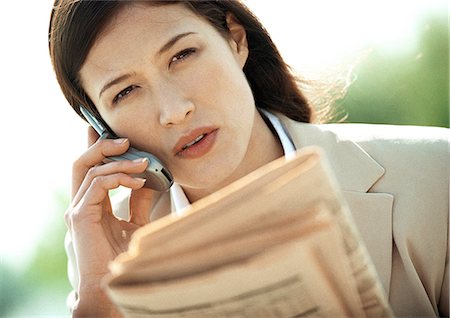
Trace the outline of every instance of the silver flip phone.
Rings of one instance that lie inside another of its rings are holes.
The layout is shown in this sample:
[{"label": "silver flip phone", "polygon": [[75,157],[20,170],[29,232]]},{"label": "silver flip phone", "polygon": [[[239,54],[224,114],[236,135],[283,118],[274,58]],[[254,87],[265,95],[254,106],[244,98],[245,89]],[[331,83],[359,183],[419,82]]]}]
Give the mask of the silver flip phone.
[{"label": "silver flip phone", "polygon": [[[114,156],[108,157],[104,160],[104,164],[112,161],[127,160],[132,160],[140,158],[147,158],[149,162],[145,171],[140,174],[134,174],[133,176],[146,179],[144,187],[153,189],[162,192],[169,190],[173,183],[173,178],[169,170],[165,168],[159,159],[152,154],[129,147],[127,152],[119,156]],[[101,139],[113,139],[118,138],[116,134],[111,131],[109,127],[105,124],[101,118],[97,118],[90,113],[84,106],[80,105],[80,111],[89,123],[95,130],[99,134]]]}]

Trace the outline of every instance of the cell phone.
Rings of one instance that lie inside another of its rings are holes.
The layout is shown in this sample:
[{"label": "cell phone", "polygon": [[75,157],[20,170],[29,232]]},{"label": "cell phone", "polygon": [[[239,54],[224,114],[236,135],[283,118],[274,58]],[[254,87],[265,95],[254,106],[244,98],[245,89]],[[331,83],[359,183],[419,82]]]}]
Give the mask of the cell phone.
[{"label": "cell phone", "polygon": [[[145,172],[138,174],[133,174],[134,177],[145,178],[145,182],[144,187],[163,192],[168,191],[173,183],[173,178],[170,172],[157,157],[149,153],[130,147],[129,147],[128,151],[121,155],[108,157],[102,162],[106,163],[114,161],[127,160],[133,160],[141,158],[147,158],[149,162]],[[82,105],[80,105],[80,111],[89,123],[99,135],[101,139],[114,139],[119,138],[109,127],[103,120],[102,118],[97,118]]]}]

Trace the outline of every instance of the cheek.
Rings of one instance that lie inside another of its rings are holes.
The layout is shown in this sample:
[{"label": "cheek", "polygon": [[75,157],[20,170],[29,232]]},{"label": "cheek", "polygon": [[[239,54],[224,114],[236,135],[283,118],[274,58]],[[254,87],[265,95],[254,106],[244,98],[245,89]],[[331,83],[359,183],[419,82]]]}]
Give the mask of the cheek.
[{"label": "cheek", "polygon": [[211,63],[203,63],[198,67],[196,66],[191,68],[189,72],[184,72],[181,76],[177,76],[177,86],[182,88],[183,93],[186,97],[195,101],[200,100],[213,94],[215,90],[210,90],[216,86],[215,80],[213,80],[213,74],[218,71],[220,67]]},{"label": "cheek", "polygon": [[149,110],[143,109],[139,109],[132,113],[122,112],[113,120],[111,125],[116,134],[121,137],[128,137],[132,146],[140,150],[152,153],[158,157],[162,156],[159,150],[161,147],[161,138],[158,137],[158,133],[153,122],[154,114],[149,114]]},{"label": "cheek", "polygon": [[135,128],[133,130],[133,134],[129,136],[131,143],[137,148],[144,151],[149,152],[155,155],[164,161],[166,158],[162,151],[163,148],[161,134],[157,134],[155,130],[151,128],[153,126],[148,124],[144,122],[142,123],[137,123]]},{"label": "cheek", "polygon": [[221,104],[228,103],[231,96],[234,96],[242,102],[242,94],[251,95],[251,91],[241,69],[230,53],[224,55],[219,59],[217,54],[210,54],[203,56],[200,62],[195,65],[191,70],[179,78],[179,85],[184,87],[184,95],[192,98],[194,102],[205,101],[211,102],[215,104]]}]

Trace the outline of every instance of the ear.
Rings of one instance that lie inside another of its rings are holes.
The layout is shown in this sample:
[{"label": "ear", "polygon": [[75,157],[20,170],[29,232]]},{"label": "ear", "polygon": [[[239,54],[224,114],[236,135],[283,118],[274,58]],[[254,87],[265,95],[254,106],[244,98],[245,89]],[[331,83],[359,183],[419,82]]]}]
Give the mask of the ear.
[{"label": "ear", "polygon": [[229,40],[233,53],[242,69],[245,64],[249,54],[248,45],[245,28],[243,27],[233,14],[227,12],[226,19],[227,25],[230,32],[230,40]]}]

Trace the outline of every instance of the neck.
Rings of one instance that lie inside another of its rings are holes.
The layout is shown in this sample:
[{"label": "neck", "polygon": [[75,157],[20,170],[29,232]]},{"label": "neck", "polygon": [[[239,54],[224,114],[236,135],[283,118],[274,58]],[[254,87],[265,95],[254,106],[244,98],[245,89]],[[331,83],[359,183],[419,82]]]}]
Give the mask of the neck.
[{"label": "neck", "polygon": [[212,189],[184,189],[185,193],[191,203],[192,203],[218,190],[239,179],[260,167],[284,155],[284,152],[279,138],[273,133],[257,110],[255,110],[254,126],[247,151],[243,160],[239,166],[228,178]]}]

